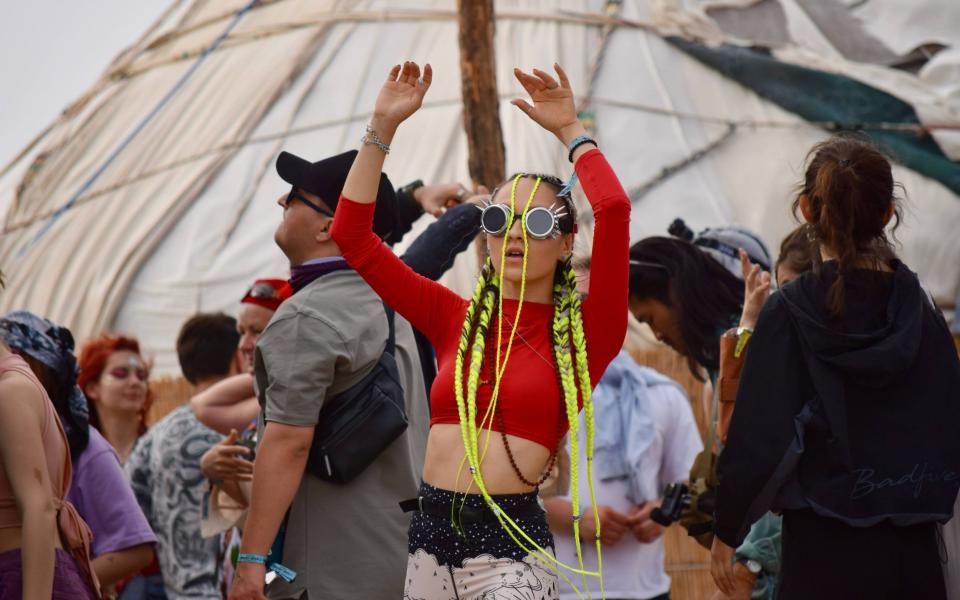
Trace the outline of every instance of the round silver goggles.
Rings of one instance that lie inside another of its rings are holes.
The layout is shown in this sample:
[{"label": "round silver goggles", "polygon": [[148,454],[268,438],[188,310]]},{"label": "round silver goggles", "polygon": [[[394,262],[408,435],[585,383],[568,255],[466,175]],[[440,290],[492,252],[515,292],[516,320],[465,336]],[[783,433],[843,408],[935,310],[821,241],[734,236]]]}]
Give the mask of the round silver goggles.
[{"label": "round silver goggles", "polygon": [[[535,207],[527,211],[523,219],[523,224],[529,237],[540,240],[557,237],[568,229],[572,232],[572,228],[564,226],[560,220],[569,214],[564,206],[558,207],[556,203],[550,207]],[[481,208],[481,227],[486,234],[501,238],[512,226],[515,217],[509,206],[505,204],[495,204],[488,201],[485,206]]]}]

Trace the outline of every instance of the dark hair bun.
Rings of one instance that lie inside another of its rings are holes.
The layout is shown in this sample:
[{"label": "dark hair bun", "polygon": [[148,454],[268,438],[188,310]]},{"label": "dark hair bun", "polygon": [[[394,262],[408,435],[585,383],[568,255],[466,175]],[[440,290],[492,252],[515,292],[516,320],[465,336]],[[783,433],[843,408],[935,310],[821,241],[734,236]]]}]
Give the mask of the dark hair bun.
[{"label": "dark hair bun", "polygon": [[668,228],[668,232],[671,236],[690,242],[692,242],[695,236],[694,231],[684,222],[682,218],[676,218],[670,225]]}]

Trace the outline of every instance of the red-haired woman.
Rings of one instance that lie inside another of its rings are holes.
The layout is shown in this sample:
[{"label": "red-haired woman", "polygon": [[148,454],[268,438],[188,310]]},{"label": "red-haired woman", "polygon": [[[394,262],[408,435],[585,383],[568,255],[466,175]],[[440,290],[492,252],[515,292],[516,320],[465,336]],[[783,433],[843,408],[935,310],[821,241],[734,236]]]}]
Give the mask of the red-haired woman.
[{"label": "red-haired woman", "polygon": [[111,444],[119,456],[121,464],[125,463],[137,440],[146,430],[146,415],[150,407],[150,397],[148,385],[149,369],[136,338],[104,334],[85,343],[81,349],[78,362],[80,373],[77,383],[90,402],[90,422]]},{"label": "red-haired woman", "polygon": [[733,590],[732,553],[756,519],[770,508],[783,513],[782,558],[778,599],[945,598],[936,523],[950,519],[960,483],[960,402],[960,366],[945,319],[920,286],[917,276],[893,256],[884,229],[901,215],[890,164],[869,142],[843,135],[814,146],[794,207],[807,223],[817,247],[813,268],[770,297],[759,317],[740,380],[726,447],[721,454],[712,571],[720,589]]}]

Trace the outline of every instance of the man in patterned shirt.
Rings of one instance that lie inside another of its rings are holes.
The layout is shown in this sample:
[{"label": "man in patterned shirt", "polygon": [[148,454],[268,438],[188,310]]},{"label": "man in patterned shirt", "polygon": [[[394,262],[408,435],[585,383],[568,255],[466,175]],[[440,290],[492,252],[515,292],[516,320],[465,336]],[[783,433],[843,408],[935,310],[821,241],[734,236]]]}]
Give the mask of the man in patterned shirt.
[{"label": "man in patterned shirt", "polygon": [[[156,551],[168,600],[191,599],[222,600],[221,577],[222,566],[220,537],[204,539],[201,535],[201,510],[205,480],[199,463],[205,452],[224,438],[200,423],[188,403],[179,407],[153,426],[138,441],[125,467],[139,503],[158,539]],[[198,393],[227,377],[243,372],[237,349],[239,340],[235,319],[224,314],[197,314],[184,324],[177,338],[177,350],[182,372]]]}]

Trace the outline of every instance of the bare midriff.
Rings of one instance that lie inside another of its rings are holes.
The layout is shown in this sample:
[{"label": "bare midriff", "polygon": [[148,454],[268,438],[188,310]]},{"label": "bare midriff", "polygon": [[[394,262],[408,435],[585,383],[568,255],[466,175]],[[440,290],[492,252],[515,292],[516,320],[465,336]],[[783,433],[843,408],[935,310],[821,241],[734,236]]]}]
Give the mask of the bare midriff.
[{"label": "bare midriff", "polygon": [[[434,487],[461,492],[479,493],[470,474],[468,463],[464,460],[465,452],[460,425],[436,424],[430,428],[423,473],[423,480]],[[488,443],[486,455],[481,465],[481,474],[488,493],[493,494],[525,493],[534,489],[519,480],[511,465],[502,437],[499,432],[484,429],[479,431],[479,441],[481,456],[484,446]],[[551,451],[536,442],[508,434],[507,439],[517,466],[529,481],[538,481],[550,457]]]},{"label": "bare midriff", "polygon": [[[10,527],[0,529],[0,553],[2,553],[18,549],[22,547],[22,527]],[[56,529],[54,529],[54,547],[61,550],[63,547]]]}]

